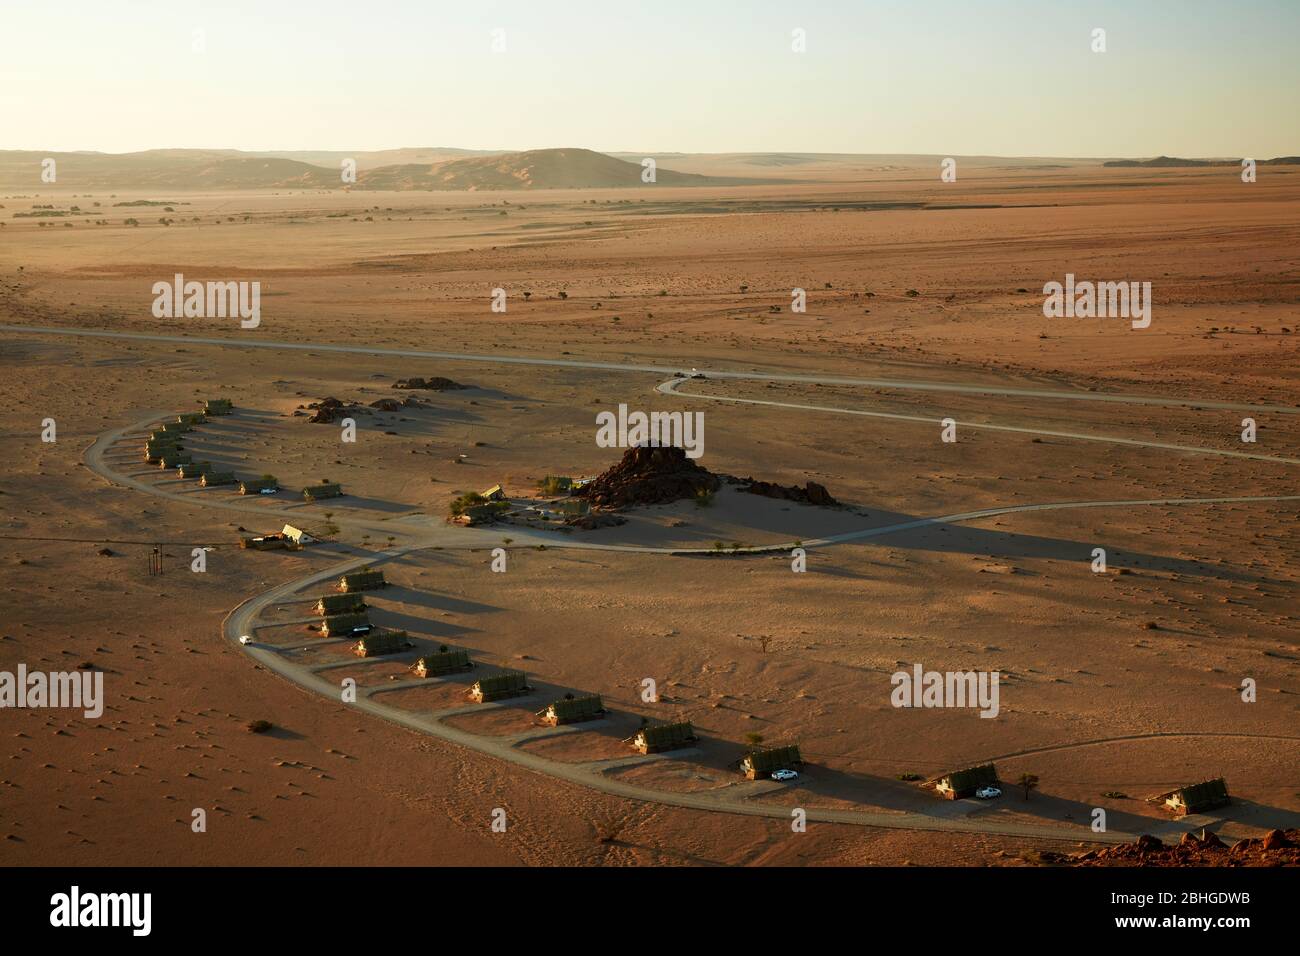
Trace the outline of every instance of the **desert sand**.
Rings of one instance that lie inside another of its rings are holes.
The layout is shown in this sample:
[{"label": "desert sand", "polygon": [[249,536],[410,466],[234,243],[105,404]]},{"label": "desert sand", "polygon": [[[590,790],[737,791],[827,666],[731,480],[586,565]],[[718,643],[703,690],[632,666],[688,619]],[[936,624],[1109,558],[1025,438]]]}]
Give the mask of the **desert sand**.
[{"label": "desert sand", "polygon": [[[0,424],[9,451],[0,474],[5,605],[0,670],[93,667],[105,673],[106,711],[96,720],[65,710],[5,710],[0,859],[25,864],[1028,864],[1037,853],[1093,847],[1090,813],[1104,807],[1111,835],[1152,833],[1168,841],[1206,825],[1228,841],[1300,826],[1300,569],[1293,530],[1300,511],[1300,254],[1300,166],[1266,166],[1249,186],[1230,168],[1115,168],[1088,161],[979,161],[947,184],[927,158],[808,162],[751,185],[726,183],[754,169],[732,155],[663,162],[690,179],[618,188],[406,189],[77,187],[0,188]],[[597,475],[621,454],[594,444],[596,413],[618,406],[703,413],[710,471],[828,489],[843,507],[825,508],[722,490],[707,508],[688,501],[629,509],[626,524],[586,531],[447,524],[451,499],[499,483],[514,501],[536,500],[545,475]],[[484,742],[467,748],[307,690],[230,639],[227,616],[244,602],[283,587],[256,617],[265,654],[371,691],[405,679],[417,653],[444,643],[470,650],[476,671],[369,698],[417,715],[464,707],[467,685],[496,669],[524,669],[536,690],[529,699],[447,717],[445,725]],[[374,623],[408,631],[417,647],[399,659],[359,660],[308,630],[308,605],[327,585],[296,583],[349,561],[378,562],[391,585],[370,598]],[[237,410],[198,429],[186,449],[245,478],[274,473],[285,492],[260,501],[182,481],[140,459],[148,425],[227,397]],[[892,707],[890,674],[918,663],[935,670],[998,670],[1001,713]],[[1152,323],[1044,317],[1042,286],[1065,276],[1153,283]],[[261,282],[261,322],[153,316],[153,283],[185,279]],[[620,758],[641,720],[691,719],[702,740],[687,753],[602,771],[636,798],[589,785],[569,770]],[[1011,786],[997,802],[942,801],[924,781],[993,759],[1004,782],[1032,772],[1041,782],[1028,801]],[[809,766],[792,786],[748,785],[733,768],[751,736],[798,744]],[[1217,775],[1227,779],[1232,805],[1181,820],[1143,798]],[[533,712],[566,693],[602,695],[607,719],[542,735]],[[355,444],[304,408],[329,396],[356,405],[416,397],[412,406],[360,414]],[[292,519],[325,539],[299,552],[239,551],[240,533],[272,533]],[[395,380],[437,374],[471,387],[439,392],[393,389]],[[290,492],[329,478],[346,496],[306,506]],[[210,547],[204,574],[188,570],[193,547]],[[790,831],[793,807],[812,814],[806,834]],[[150,576],[146,556],[160,545],[165,572]],[[806,548],[808,573],[791,571],[793,547]],[[1242,418],[1257,420],[1258,441],[1241,442]],[[207,809],[207,833],[191,831],[192,809]],[[836,812],[869,814],[874,823],[832,822]],[[807,290],[807,312],[791,312],[792,289]],[[957,442],[941,442],[943,418],[957,421]],[[1095,547],[1107,549],[1106,573],[1090,568]],[[45,418],[57,422],[57,442],[39,440]],[[466,157],[478,176],[500,158]],[[42,205],[65,215],[16,217]]]}]

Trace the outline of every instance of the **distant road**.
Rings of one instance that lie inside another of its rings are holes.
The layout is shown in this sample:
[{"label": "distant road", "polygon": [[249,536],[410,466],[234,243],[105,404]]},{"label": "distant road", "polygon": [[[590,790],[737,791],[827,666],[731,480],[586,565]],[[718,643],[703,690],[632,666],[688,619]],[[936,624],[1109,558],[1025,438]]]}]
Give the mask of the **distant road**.
[{"label": "distant road", "polygon": [[[12,325],[0,325],[3,332],[160,342],[177,344],[298,351],[328,352],[499,364],[527,365],[671,375],[694,370],[683,367],[598,362],[518,355],[479,354],[356,346],[320,343],[297,343],[258,339],[251,336],[239,339],[135,333],[89,329]],[[702,369],[710,378],[857,386],[900,390],[966,394],[986,394],[1025,398],[1167,406],[1190,406],[1227,410],[1300,414],[1300,407],[1250,404],[1203,399],[1136,395],[1115,393],[1023,389],[977,383],[951,383],[893,379],[847,377],[717,369]]]},{"label": "distant road", "polygon": [[[977,430],[1006,432],[1081,441],[1099,442],[1182,452],[1194,454],[1246,459],[1290,465],[1300,465],[1300,459],[1253,452],[1237,451],[1097,434],[1051,430],[1035,427],[979,422],[959,421],[954,419],[956,427]],[[712,395],[698,392],[682,392],[681,387],[691,379],[672,378],[656,387],[660,394],[711,401],[850,415],[937,425],[941,425],[944,419],[927,416],[776,401]],[[1196,407],[1208,407],[1206,403],[1196,402]]]}]

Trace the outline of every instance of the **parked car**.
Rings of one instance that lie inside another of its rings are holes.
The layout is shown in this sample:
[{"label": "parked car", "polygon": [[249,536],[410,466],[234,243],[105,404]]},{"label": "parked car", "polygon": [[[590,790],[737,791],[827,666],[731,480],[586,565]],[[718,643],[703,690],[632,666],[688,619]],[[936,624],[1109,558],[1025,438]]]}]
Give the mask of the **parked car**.
[{"label": "parked car", "polygon": [[373,624],[363,624],[352,627],[349,633],[352,636],[361,636],[370,633],[373,629]]},{"label": "parked car", "polygon": [[771,779],[781,782],[791,781],[798,777],[798,772],[787,769],[780,769],[771,773]]},{"label": "parked car", "polygon": [[259,490],[259,494],[264,495],[273,495],[277,493],[279,489],[275,487],[271,487],[267,488],[265,487]]},{"label": "parked car", "polygon": [[978,789],[975,794],[978,799],[986,800],[1000,797],[1002,792],[998,787],[987,786]]},{"label": "parked car", "polygon": [[250,635],[242,635],[239,639],[239,643],[242,645],[246,645],[252,642],[252,639]]}]

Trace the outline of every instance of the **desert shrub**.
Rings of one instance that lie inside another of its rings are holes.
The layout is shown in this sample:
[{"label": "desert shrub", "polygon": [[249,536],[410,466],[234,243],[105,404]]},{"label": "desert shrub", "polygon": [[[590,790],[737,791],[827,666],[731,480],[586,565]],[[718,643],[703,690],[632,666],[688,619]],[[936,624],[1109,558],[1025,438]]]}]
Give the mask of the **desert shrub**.
[{"label": "desert shrub", "polygon": [[453,517],[462,515],[471,507],[487,503],[487,499],[479,493],[473,492],[468,492],[453,499],[450,503],[449,507],[450,513]]},{"label": "desert shrub", "polygon": [[563,476],[547,476],[538,482],[539,491],[544,495],[551,496],[557,496],[568,492],[571,487],[571,481]]}]

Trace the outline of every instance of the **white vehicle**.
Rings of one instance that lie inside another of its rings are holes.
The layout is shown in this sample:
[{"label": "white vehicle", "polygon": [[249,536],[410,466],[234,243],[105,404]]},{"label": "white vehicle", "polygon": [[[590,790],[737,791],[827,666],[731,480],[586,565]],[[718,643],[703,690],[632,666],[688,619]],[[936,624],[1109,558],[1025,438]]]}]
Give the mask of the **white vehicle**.
[{"label": "white vehicle", "polygon": [[978,789],[975,794],[978,799],[986,800],[996,798],[1001,796],[1001,791],[998,787],[987,786]]},{"label": "white vehicle", "polygon": [[239,643],[242,645],[246,645],[252,642],[251,636],[247,635],[242,635],[239,639]]},{"label": "white vehicle", "polygon": [[273,495],[277,493],[279,489],[274,487],[270,488],[264,488],[260,489],[259,494],[264,495]]},{"label": "white vehicle", "polygon": [[783,782],[793,780],[798,777],[798,772],[787,769],[780,769],[771,773],[771,779]]}]

